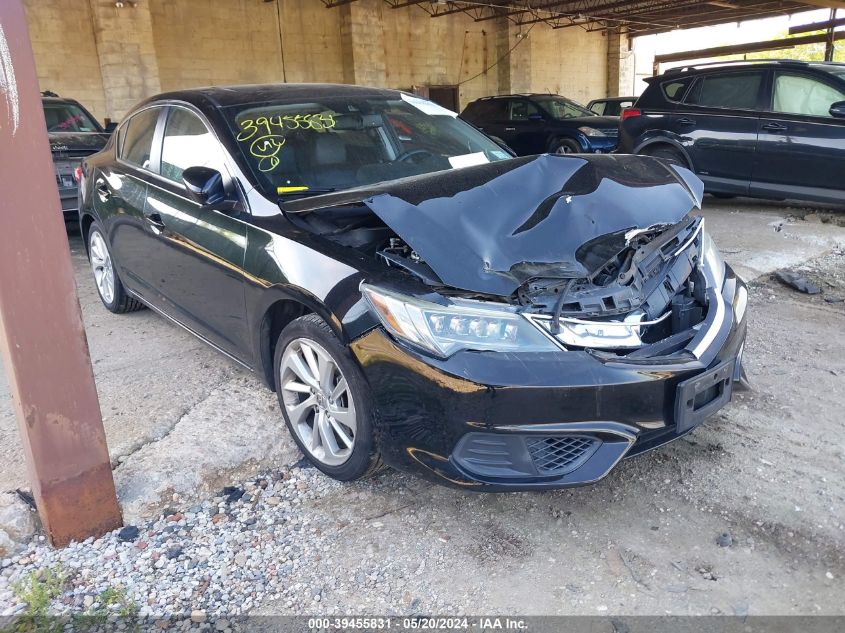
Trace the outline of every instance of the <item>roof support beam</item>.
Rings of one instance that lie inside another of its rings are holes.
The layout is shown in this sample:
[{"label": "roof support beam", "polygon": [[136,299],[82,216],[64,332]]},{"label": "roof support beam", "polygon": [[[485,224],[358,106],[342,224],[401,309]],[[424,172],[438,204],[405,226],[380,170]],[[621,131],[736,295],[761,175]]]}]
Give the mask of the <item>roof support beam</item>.
[{"label": "roof support beam", "polygon": [[804,4],[816,6],[824,8],[837,9],[845,9],[845,0],[801,0]]},{"label": "roof support beam", "polygon": [[791,27],[789,29],[789,35],[792,35],[824,30],[831,28],[837,28],[835,27],[845,26],[845,18],[839,18],[834,20]]},{"label": "roof support beam", "polygon": [[[825,42],[827,38],[827,34],[812,35],[788,39],[770,40],[737,45],[723,46],[704,49],[692,50],[654,56],[655,64],[677,62],[696,59],[704,59],[744,53],[789,49],[799,45],[810,44]],[[845,39],[845,32],[835,32],[834,39],[838,40]]]}]

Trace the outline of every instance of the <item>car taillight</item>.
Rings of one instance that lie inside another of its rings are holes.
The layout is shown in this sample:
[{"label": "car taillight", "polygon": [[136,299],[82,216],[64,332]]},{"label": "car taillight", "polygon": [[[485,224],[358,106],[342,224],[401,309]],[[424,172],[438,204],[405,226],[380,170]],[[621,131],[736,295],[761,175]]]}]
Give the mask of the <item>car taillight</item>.
[{"label": "car taillight", "polygon": [[74,177],[74,181],[75,180],[77,184],[81,183],[83,173],[81,165],[75,168],[73,173]]},{"label": "car taillight", "polygon": [[635,108],[626,108],[622,111],[621,118],[623,121],[629,118],[637,117],[642,115],[642,110]]}]

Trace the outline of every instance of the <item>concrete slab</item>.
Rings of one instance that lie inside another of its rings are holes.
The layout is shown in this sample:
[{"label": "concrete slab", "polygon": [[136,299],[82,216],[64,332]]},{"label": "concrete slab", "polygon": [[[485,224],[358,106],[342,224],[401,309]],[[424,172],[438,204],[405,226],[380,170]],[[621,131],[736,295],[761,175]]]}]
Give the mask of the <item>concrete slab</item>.
[{"label": "concrete slab", "polygon": [[703,212],[707,229],[714,238],[725,259],[744,280],[749,281],[779,269],[792,267],[834,249],[845,249],[845,229],[834,222],[823,222],[831,212],[827,207],[798,207],[746,199],[723,201],[707,197]]}]

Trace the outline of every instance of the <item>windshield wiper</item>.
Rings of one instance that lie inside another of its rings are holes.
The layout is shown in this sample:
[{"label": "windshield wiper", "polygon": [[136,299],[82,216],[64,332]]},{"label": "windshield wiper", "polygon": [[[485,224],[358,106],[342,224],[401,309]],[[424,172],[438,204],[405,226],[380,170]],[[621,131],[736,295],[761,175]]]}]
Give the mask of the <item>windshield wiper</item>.
[{"label": "windshield wiper", "polygon": [[335,192],[337,188],[309,188],[305,189],[292,191],[277,192],[277,198],[280,200],[287,200],[291,198],[307,197]]}]

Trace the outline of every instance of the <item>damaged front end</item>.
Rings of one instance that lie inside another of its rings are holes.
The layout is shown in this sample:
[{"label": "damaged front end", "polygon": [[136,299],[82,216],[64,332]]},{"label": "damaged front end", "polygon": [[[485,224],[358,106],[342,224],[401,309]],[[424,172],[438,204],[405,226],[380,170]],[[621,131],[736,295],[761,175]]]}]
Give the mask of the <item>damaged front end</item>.
[{"label": "damaged front end", "polygon": [[441,358],[463,349],[483,351],[540,351],[582,349],[612,357],[649,358],[677,355],[700,358],[720,328],[726,312],[721,291],[725,267],[705,230],[703,219],[691,212],[700,207],[703,185],[691,172],[650,158],[627,156],[560,157],[539,156],[426,175],[369,188],[292,202],[285,209],[322,236],[369,253],[388,267],[406,272],[435,291],[424,297],[404,295],[401,289],[364,284],[362,290],[387,330],[403,341]]},{"label": "damaged front end", "polygon": [[724,277],[724,265],[704,228],[704,218],[689,217],[672,227],[644,231],[632,231],[625,247],[603,267],[587,277],[564,280],[534,279],[521,286],[517,294],[520,304],[526,307],[525,316],[564,349],[594,349],[641,358],[670,355],[685,350],[698,357],[702,351],[699,346],[690,346],[699,334],[711,307],[715,318],[721,293],[708,293],[708,288],[715,289]]},{"label": "damaged front end", "polygon": [[730,401],[734,382],[741,376],[746,288],[722,261],[695,210],[700,208],[703,184],[689,171],[647,157],[613,156],[539,156],[437,173],[366,189],[316,197],[284,205],[289,217],[298,225],[364,255],[374,264],[359,287],[366,300],[360,311],[381,327],[369,327],[349,345],[374,391],[382,456],[393,466],[417,471],[441,483],[480,490],[523,490],[583,485],[601,479],[621,460],[683,436]]}]

